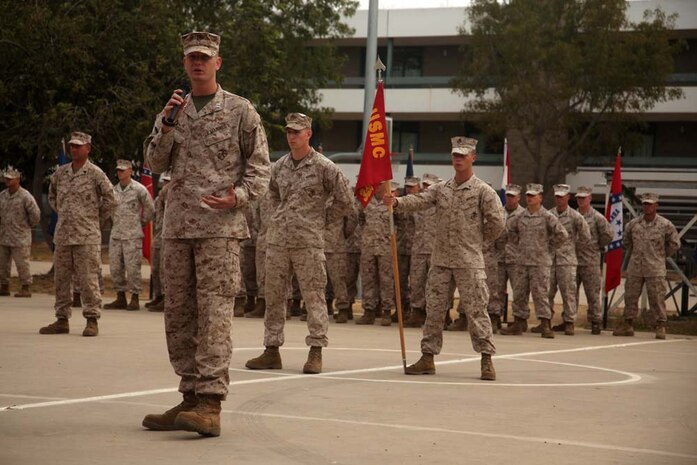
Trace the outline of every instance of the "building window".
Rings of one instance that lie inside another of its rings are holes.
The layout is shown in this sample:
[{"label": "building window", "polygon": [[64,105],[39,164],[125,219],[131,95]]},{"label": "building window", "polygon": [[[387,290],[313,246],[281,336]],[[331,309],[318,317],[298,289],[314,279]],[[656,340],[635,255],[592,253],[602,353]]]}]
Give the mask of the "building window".
[{"label": "building window", "polygon": [[419,140],[419,123],[415,122],[393,121],[392,139],[392,151],[398,153],[408,153],[410,146],[414,148],[415,152],[419,150],[418,144]]},{"label": "building window", "polygon": [[423,73],[423,49],[420,47],[395,47],[393,51],[393,59],[391,76],[396,77],[420,77]]}]

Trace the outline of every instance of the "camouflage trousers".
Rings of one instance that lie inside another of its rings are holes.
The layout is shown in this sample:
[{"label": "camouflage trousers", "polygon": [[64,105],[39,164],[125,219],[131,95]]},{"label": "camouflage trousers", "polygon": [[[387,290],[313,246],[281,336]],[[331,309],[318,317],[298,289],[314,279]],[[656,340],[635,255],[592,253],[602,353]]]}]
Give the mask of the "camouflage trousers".
[{"label": "camouflage trousers", "polygon": [[229,382],[229,367],[232,350],[231,328],[233,313],[233,297],[240,286],[239,257],[239,241],[231,238],[201,238],[197,239],[165,239],[163,273],[166,291],[165,298],[165,330],[170,361],[176,374],[180,376],[179,392],[227,396]]},{"label": "camouflage trousers", "polygon": [[410,271],[410,301],[413,308],[426,309],[426,286],[431,259],[431,254],[417,254],[412,255]]},{"label": "camouflage trousers", "polygon": [[256,247],[241,247],[240,252],[241,284],[240,290],[238,291],[237,296],[241,297],[248,296],[252,296],[256,297],[258,294],[258,286],[256,272]]},{"label": "camouflage trousers", "polygon": [[30,270],[30,258],[31,246],[8,246],[0,245],[0,284],[4,285],[8,285],[11,271],[11,262],[14,261],[16,267],[21,285],[30,285],[32,282],[32,276]]},{"label": "camouflage trousers", "polygon": [[256,272],[257,294],[257,298],[265,298],[265,272],[266,250],[266,245],[260,246],[258,243],[255,249],[255,266]]},{"label": "camouflage trousers", "polygon": [[346,278],[348,299],[350,303],[354,302],[358,293],[358,279],[360,271],[360,261],[361,253],[347,253],[347,271]]},{"label": "camouflage trousers", "polygon": [[152,292],[154,297],[161,296],[164,294],[164,291],[162,283],[161,274],[160,276],[161,271],[162,251],[162,246],[158,247],[152,247],[151,268]]},{"label": "camouflage trousers", "polygon": [[421,343],[421,352],[436,355],[441,351],[443,340],[443,325],[450,288],[451,280],[455,280],[468,322],[469,331],[473,348],[477,353],[495,354],[496,350],[492,340],[493,336],[491,322],[486,310],[488,295],[485,272],[479,269],[446,268],[433,265],[429,271],[426,297],[427,307],[427,315]]},{"label": "camouflage trousers", "polygon": [[98,284],[98,273],[101,268],[101,246],[96,245],[56,245],[54,252],[55,312],[56,317],[69,319],[72,314],[71,306],[73,301],[71,293],[71,283],[74,275],[79,282],[83,307],[81,312],[85,318],[99,318],[102,300]]},{"label": "camouflage trousers", "polygon": [[400,290],[400,298],[403,309],[410,308],[410,288],[411,284],[410,279],[411,254],[399,254],[398,257],[399,282]]},{"label": "camouflage trousers", "polygon": [[[105,285],[103,276],[102,272],[101,261],[101,246],[100,248],[100,265],[98,269],[98,287],[100,294],[104,295],[105,289]],[[74,293],[81,294],[81,287],[80,280],[77,274],[72,274],[72,289]]]},{"label": "camouflage trousers", "polygon": [[503,304],[500,294],[497,291],[499,287],[498,281],[499,279],[498,271],[499,265],[496,257],[489,257],[485,256],[485,263],[486,281],[489,292],[489,299],[487,305],[487,312],[490,314],[497,314],[496,311],[501,312]]},{"label": "camouflage trousers", "polygon": [[549,303],[553,315],[554,313],[554,299],[558,288],[563,300],[563,321],[572,323],[576,321],[578,308],[576,294],[577,294],[576,271],[576,266],[559,265],[551,267],[550,274]]},{"label": "camouflage trousers", "polygon": [[348,299],[347,286],[346,288],[347,260],[346,253],[325,253],[326,261],[326,267],[328,279],[328,287],[331,287],[333,298],[336,300],[335,305],[338,310],[344,310],[349,308],[350,304]]},{"label": "camouflage trousers", "polygon": [[327,281],[324,251],[320,248],[288,248],[276,245],[268,245],[266,259],[266,305],[264,342],[264,346],[282,346],[284,342],[284,327],[286,319],[286,302],[288,291],[288,286],[292,273],[295,273],[307,312],[307,323],[309,334],[304,341],[309,346],[327,347],[328,343],[327,334],[329,323],[325,298],[325,289]]},{"label": "camouflage trousers", "polygon": [[645,283],[648,297],[649,307],[656,322],[666,322],[667,318],[665,302],[665,276],[643,277],[628,275],[625,282],[625,305],[623,317],[626,319],[635,319],[638,314],[638,304],[643,286]]},{"label": "camouflage trousers", "polygon": [[537,318],[551,319],[552,315],[549,300],[549,294],[551,266],[536,266],[516,265],[512,276],[513,300],[512,311],[514,316],[528,320],[530,313],[529,302],[531,292]]},{"label": "camouflage trousers", "polygon": [[111,239],[109,243],[109,256],[110,274],[112,278],[114,290],[118,292],[123,292],[127,291],[134,294],[140,294],[142,287],[141,267],[142,265],[142,239],[119,240],[115,239]]},{"label": "camouflage trousers", "polygon": [[584,290],[588,305],[588,312],[587,320],[593,322],[601,322],[602,318],[602,311],[600,302],[601,282],[601,270],[600,266],[578,266],[576,276],[576,297],[577,303],[581,284],[583,284]]},{"label": "camouflage trousers", "polygon": [[490,297],[488,309],[487,308],[489,314],[503,316],[508,290],[508,281],[513,282],[513,275],[516,265],[499,262],[497,264],[497,272],[496,287],[490,287]]},{"label": "camouflage trousers", "polygon": [[395,297],[394,280],[391,255],[373,255],[361,254],[360,271],[362,290],[362,305],[365,311],[375,311],[379,308],[384,312],[391,312],[395,307],[394,301]]}]

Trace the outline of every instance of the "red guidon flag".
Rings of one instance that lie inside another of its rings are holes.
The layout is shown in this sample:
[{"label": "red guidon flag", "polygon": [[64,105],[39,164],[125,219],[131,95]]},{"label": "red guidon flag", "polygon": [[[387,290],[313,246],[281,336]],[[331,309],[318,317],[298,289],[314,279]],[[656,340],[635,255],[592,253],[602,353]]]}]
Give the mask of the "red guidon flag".
[{"label": "red guidon flag", "polygon": [[621,150],[617,156],[611,186],[609,199],[606,209],[606,218],[611,225],[614,232],[614,236],[611,243],[607,246],[607,251],[605,255],[606,273],[605,292],[607,293],[618,286],[621,281],[621,271],[623,259],[623,220],[622,197],[621,166]]},{"label": "red guidon flag", "polygon": [[362,158],[356,188],[356,195],[365,208],[375,193],[377,186],[383,182],[392,179],[392,175],[389,145],[385,115],[384,94],[383,82],[379,81],[366,136]]},{"label": "red guidon flag", "polygon": [[[143,229],[144,235],[142,245],[142,254],[150,264],[151,262],[152,238],[152,222],[148,222]],[[141,184],[147,189],[151,197],[154,197],[152,174],[148,164],[144,163],[142,173],[140,179]]]}]

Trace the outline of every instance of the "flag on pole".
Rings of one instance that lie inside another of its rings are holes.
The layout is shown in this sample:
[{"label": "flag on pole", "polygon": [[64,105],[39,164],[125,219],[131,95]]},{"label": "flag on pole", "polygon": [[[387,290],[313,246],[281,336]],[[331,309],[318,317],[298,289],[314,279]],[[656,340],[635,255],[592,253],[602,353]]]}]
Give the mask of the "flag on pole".
[{"label": "flag on pole", "polygon": [[503,164],[503,172],[502,179],[501,188],[499,192],[502,203],[505,205],[506,201],[506,197],[505,190],[507,185],[511,183],[510,176],[510,172],[509,147],[508,149],[507,139],[504,139]]},{"label": "flag on pole", "polygon": [[[58,166],[66,165],[69,161],[66,155],[65,146],[65,141],[66,140],[62,139],[61,144],[58,155]],[[57,213],[54,211],[51,216],[49,225],[48,232],[50,236],[54,236],[58,218]]]},{"label": "flag on pole", "polygon": [[622,196],[621,165],[621,149],[619,149],[617,156],[611,184],[610,193],[605,215],[614,230],[614,236],[612,241],[608,246],[605,256],[606,272],[605,292],[607,293],[618,286],[621,281],[621,270],[623,259],[623,219]]},{"label": "flag on pole", "polygon": [[387,180],[392,180],[392,174],[387,127],[385,118],[384,89],[383,82],[379,81],[369,122],[364,147],[356,188],[357,197],[365,208],[374,195],[378,185]]},{"label": "flag on pole", "polygon": [[[148,222],[143,229],[142,255],[151,263],[152,239],[152,223]],[[151,197],[154,197],[152,174],[147,161],[143,166],[142,175],[141,173],[140,180],[141,184],[147,189]]]}]

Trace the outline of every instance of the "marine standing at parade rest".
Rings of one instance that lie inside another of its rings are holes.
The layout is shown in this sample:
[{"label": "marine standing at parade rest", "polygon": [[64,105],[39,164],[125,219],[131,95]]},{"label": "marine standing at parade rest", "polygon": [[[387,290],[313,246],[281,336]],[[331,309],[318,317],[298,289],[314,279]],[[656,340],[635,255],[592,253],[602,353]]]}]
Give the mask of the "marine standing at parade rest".
[{"label": "marine standing at parade rest", "polygon": [[[580,213],[569,207],[570,186],[566,184],[558,184],[553,186],[555,197],[556,208],[552,209],[551,213],[556,216],[567,232],[567,237],[561,242],[556,244],[551,272],[549,297],[550,307],[554,314],[554,298],[558,288],[562,296],[563,302],[563,322],[553,327],[553,331],[563,331],[565,335],[574,335],[574,327],[577,315],[578,305],[576,289],[576,270],[578,263],[576,252],[577,244],[590,242],[590,233],[588,225]],[[532,332],[539,332],[540,328],[533,328]]]},{"label": "marine standing at parade rest", "polygon": [[[113,188],[117,206],[112,218],[112,226],[109,244],[109,251],[110,273],[117,296],[115,301],[105,305],[104,309],[117,309],[140,310],[139,295],[142,289],[141,267],[143,254],[142,247],[144,233],[142,228],[151,221],[154,215],[154,203],[147,189],[140,183],[131,179],[132,169],[131,160],[117,160],[117,173],[119,180]],[[131,302],[126,302],[126,293],[127,289],[131,294]]]},{"label": "marine standing at parade rest", "polygon": [[421,193],[398,198],[386,196],[384,202],[393,204],[398,212],[405,212],[423,210],[435,206],[436,235],[427,287],[427,316],[421,343],[422,357],[418,362],[406,368],[406,374],[435,374],[434,358],[441,350],[444,318],[448,297],[450,281],[454,278],[462,301],[465,307],[472,344],[475,351],[481,354],[481,380],[496,380],[496,374],[491,357],[495,353],[491,323],[487,313],[488,293],[482,249],[486,241],[494,241],[504,229],[504,213],[499,197],[493,189],[474,175],[472,166],[476,159],[476,139],[455,136],[452,140],[452,159],[455,175],[452,179],[435,185]]},{"label": "marine standing at parade rest", "polygon": [[21,173],[13,168],[9,168],[4,171],[3,176],[7,189],[0,193],[0,296],[10,296],[9,281],[12,261],[14,260],[18,273],[21,290],[14,295],[23,298],[31,297],[30,285],[32,284],[32,276],[30,268],[30,261],[32,237],[31,229],[40,222],[40,210],[34,198],[30,192],[20,186]]},{"label": "marine standing at parade rest", "polygon": [[531,183],[526,186],[527,207],[525,211],[510,218],[507,227],[507,241],[519,250],[514,279],[512,280],[513,290],[513,309],[514,321],[512,325],[500,329],[501,335],[520,335],[527,330],[527,320],[530,314],[529,299],[531,292],[537,318],[540,322],[541,336],[545,338],[554,338],[554,333],[550,325],[552,314],[549,299],[550,277],[555,248],[568,237],[568,233],[556,217],[542,206],[543,185]]},{"label": "marine standing at parade rest", "polygon": [[82,336],[92,337],[98,335],[98,322],[102,300],[99,290],[98,275],[101,265],[101,243],[102,239],[100,227],[109,219],[116,207],[113,186],[102,170],[87,159],[92,148],[92,137],[84,132],[73,132],[69,141],[72,162],[59,167],[52,176],[48,197],[49,203],[58,216],[58,220],[54,237],[54,254],[55,308],[56,321],[40,329],[40,334],[58,334],[69,333],[69,321],[73,300],[71,294],[71,282],[74,274],[80,284],[83,316],[88,320]]},{"label": "marine standing at parade rest", "polygon": [[667,318],[665,303],[665,295],[666,259],[676,253],[680,247],[680,240],[675,226],[663,216],[657,214],[659,195],[648,191],[641,197],[643,214],[629,222],[625,229],[624,238],[625,251],[630,254],[625,285],[625,304],[623,320],[613,332],[614,336],[634,336],[633,323],[638,314],[638,301],[644,284],[647,290],[649,305],[656,323],[655,339],[665,339]]},{"label": "marine standing at parade rest", "polygon": [[[192,94],[185,99],[181,90],[176,90],[156,119],[153,131],[144,143],[145,158],[155,173],[169,171],[172,177],[165,209],[163,235],[164,242],[165,328],[170,362],[180,379],[179,388],[184,401],[161,415],[146,415],[142,426],[155,430],[186,430],[209,436],[219,436],[221,402],[228,394],[230,356],[232,352],[231,326],[233,315],[233,299],[240,285],[239,244],[249,233],[243,210],[250,202],[265,192],[269,177],[269,158],[267,140],[260,116],[248,100],[224,90],[217,84],[216,74],[223,62],[219,54],[220,36],[206,32],[193,32],[182,36],[184,68],[191,82]],[[176,106],[178,110],[173,122],[168,118]]]},{"label": "marine standing at parade rest", "polygon": [[580,285],[583,284],[588,306],[587,320],[591,322],[591,334],[596,335],[601,334],[601,328],[602,312],[600,304],[601,280],[601,255],[604,249],[613,240],[613,230],[606,217],[591,206],[591,200],[592,188],[580,185],[575,196],[578,204],[578,211],[583,217],[589,227],[590,239],[589,243],[577,242],[576,247],[576,254],[578,259],[576,296],[578,301]]},{"label": "marine standing at parade rest", "polygon": [[[286,299],[292,272],[296,274],[307,312],[308,335],[305,340],[310,349],[303,373],[316,374],[321,372],[322,364],[321,350],[328,345],[327,331],[329,324],[325,296],[327,279],[325,262],[323,233],[326,223],[333,223],[351,212],[353,200],[348,184],[336,165],[310,146],[312,120],[302,113],[291,113],[286,116],[286,134],[290,152],[279,159],[272,168],[269,189],[274,208],[267,235],[266,276],[266,305],[264,342],[265,350],[262,355],[248,361],[245,366],[250,369],[281,369],[283,364],[278,348],[284,344],[284,328],[286,317]],[[333,198],[331,207],[327,207],[329,198]]]}]

